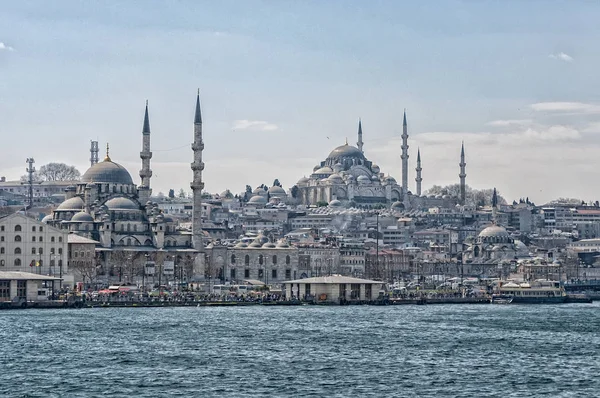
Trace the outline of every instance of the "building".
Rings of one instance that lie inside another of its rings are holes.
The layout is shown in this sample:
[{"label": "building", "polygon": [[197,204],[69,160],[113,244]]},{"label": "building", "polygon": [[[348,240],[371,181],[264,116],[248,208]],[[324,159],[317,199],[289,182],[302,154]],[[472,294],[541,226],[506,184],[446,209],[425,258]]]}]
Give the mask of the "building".
[{"label": "building", "polygon": [[380,297],[380,293],[382,286],[382,282],[337,275],[316,277],[287,281],[285,283],[285,298],[290,299],[297,298],[316,302],[341,304],[345,303],[374,301]]},{"label": "building", "polygon": [[26,272],[12,271],[0,271],[0,308],[4,307],[8,304],[10,306],[17,306],[24,308],[28,306],[28,303],[44,301],[48,300],[48,294],[52,294],[60,282],[60,278]]},{"label": "building", "polygon": [[92,284],[96,281],[98,272],[98,263],[95,249],[100,242],[75,234],[71,233],[68,236],[68,265],[73,275],[73,279],[75,283],[80,282]]}]

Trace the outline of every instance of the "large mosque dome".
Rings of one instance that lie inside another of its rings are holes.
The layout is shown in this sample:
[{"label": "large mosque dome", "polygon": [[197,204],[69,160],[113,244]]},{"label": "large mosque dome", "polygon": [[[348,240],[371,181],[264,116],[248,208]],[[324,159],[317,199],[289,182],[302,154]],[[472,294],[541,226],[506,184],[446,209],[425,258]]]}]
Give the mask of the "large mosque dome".
[{"label": "large mosque dome", "polygon": [[127,170],[122,166],[114,162],[113,162],[108,158],[101,162],[97,163],[90,167],[84,174],[81,179],[81,182],[90,183],[109,183],[130,185],[134,184],[131,176]]},{"label": "large mosque dome", "polygon": [[329,154],[328,159],[352,158],[364,159],[363,153],[357,148],[350,145],[346,144],[336,148]]}]

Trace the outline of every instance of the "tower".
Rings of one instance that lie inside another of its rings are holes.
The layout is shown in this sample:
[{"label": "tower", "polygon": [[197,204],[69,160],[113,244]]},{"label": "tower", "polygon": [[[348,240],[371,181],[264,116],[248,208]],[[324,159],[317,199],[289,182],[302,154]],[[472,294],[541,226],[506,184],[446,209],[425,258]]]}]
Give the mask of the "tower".
[{"label": "tower", "polygon": [[91,140],[90,143],[91,143],[90,150],[90,161],[92,167],[96,162],[97,164],[99,160],[98,156],[99,152],[98,141],[96,140]]},{"label": "tower", "polygon": [[401,157],[402,161],[402,188],[404,192],[404,195],[406,195],[408,191],[408,157],[409,159],[408,150],[409,147],[407,142],[408,138],[406,114],[404,110],[403,124],[402,145],[401,150],[402,148],[402,153]]},{"label": "tower", "polygon": [[199,90],[198,92],[195,111],[194,126],[194,139],[192,146],[194,160],[191,166],[193,173],[193,180],[190,185],[193,193],[192,233],[192,245],[195,250],[203,250],[202,231],[202,202],[201,197],[204,184],[202,181],[202,172],[204,168],[204,164],[202,161],[202,152],[204,148],[204,144],[202,138],[202,122],[199,95]]},{"label": "tower", "polygon": [[416,174],[417,175],[415,179],[416,183],[416,193],[419,197],[421,194],[421,185],[422,181],[421,170],[422,172],[420,153],[420,149],[418,149],[417,157],[417,161]]},{"label": "tower", "polygon": [[493,224],[497,224],[497,208],[498,202],[497,191],[495,187],[493,191],[492,202],[492,222]]},{"label": "tower", "polygon": [[28,168],[26,170],[28,174],[28,178],[27,182],[28,188],[28,196],[29,208],[33,208],[33,192],[34,174],[36,170],[34,166],[35,160],[31,157],[32,158],[27,158],[26,163],[28,164]]},{"label": "tower", "polygon": [[362,128],[361,120],[359,117],[358,131],[358,135],[357,148],[363,153],[364,153],[363,148]]},{"label": "tower", "polygon": [[148,201],[151,195],[150,180],[152,173],[150,166],[150,160],[152,157],[152,153],[150,150],[150,128],[148,110],[148,100],[146,103],[142,133],[142,150],[140,153],[140,157],[142,161],[142,168],[139,173],[142,182],[138,188],[138,196],[141,203],[144,204]]},{"label": "tower", "polygon": [[460,180],[460,200],[463,205],[465,204],[466,200],[466,183],[465,185],[466,172],[465,168],[466,166],[465,159],[464,146],[464,142],[462,142],[461,149],[461,158],[459,166],[460,166],[460,172],[459,176]]}]

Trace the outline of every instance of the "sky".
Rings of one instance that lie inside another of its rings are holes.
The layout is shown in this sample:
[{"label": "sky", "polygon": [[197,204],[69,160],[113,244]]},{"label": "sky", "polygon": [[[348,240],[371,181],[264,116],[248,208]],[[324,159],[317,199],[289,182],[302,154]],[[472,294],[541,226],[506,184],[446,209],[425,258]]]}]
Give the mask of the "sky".
[{"label": "sky", "polygon": [[365,156],[400,181],[402,113],[406,108],[409,130],[409,189],[415,192],[415,164],[417,148],[421,149],[423,188],[458,183],[460,145],[464,141],[467,166],[467,184],[479,189],[496,187],[508,201],[526,197],[539,204],[562,196],[598,201],[600,160],[600,52],[596,51],[600,40],[600,3],[588,1],[355,1],[351,0],[305,1],[30,1],[4,2],[0,14],[0,176],[15,180],[25,173],[25,159],[34,157],[37,168],[52,161],[74,165],[83,173],[89,166],[89,140],[99,140],[102,160],[107,142],[112,160],[125,166],[138,184],[144,105],[149,100],[154,193],[190,188],[195,94],[200,90],[205,148],[203,155],[205,189],[216,194],[228,188],[235,193],[278,179],[288,189],[345,140],[355,145],[358,120],[362,119]]}]

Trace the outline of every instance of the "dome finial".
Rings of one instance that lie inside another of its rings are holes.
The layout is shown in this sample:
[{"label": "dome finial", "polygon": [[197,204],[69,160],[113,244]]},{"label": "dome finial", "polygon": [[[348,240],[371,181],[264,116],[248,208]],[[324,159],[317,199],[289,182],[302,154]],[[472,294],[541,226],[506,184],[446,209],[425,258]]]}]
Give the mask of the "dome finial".
[{"label": "dome finial", "polygon": [[107,143],[106,146],[106,156],[104,160],[105,161],[111,161],[111,158],[109,156],[109,143]]},{"label": "dome finial", "polygon": [[347,147],[348,143],[347,137],[346,136],[345,144]]}]

